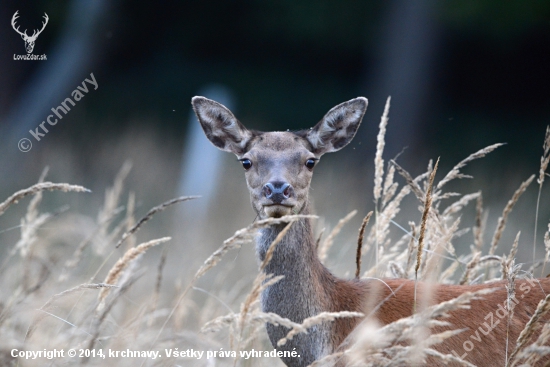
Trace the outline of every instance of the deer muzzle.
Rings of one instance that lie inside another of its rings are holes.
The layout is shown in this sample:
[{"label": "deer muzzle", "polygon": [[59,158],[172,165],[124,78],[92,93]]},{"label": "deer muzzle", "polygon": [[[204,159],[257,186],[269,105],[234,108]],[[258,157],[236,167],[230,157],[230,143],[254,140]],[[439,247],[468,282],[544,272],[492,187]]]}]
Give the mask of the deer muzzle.
[{"label": "deer muzzle", "polygon": [[263,206],[265,214],[269,217],[279,217],[285,215],[291,214],[292,209],[295,205],[293,198],[294,196],[294,188],[288,183],[280,181],[273,181],[275,182],[270,182],[264,185],[262,189],[262,193],[264,197],[264,201]]}]

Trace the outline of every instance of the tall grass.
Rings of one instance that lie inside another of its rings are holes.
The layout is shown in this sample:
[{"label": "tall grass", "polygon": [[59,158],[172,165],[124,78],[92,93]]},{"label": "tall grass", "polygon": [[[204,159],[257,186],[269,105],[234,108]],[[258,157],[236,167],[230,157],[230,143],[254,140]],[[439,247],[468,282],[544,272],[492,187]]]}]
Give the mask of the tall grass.
[{"label": "tall grass", "polygon": [[[255,233],[260,228],[283,222],[290,228],[300,215],[257,221],[237,231],[210,256],[194,263],[193,275],[175,284],[163,274],[166,261],[170,258],[169,237],[150,238],[137,245],[137,233],[146,229],[149,220],[169,206],[180,205],[194,197],[176,198],[154,207],[137,220],[136,198],[133,193],[126,193],[124,182],[131,168],[125,164],[104,196],[105,200],[92,228],[82,232],[80,240],[60,251],[58,242],[41,237],[40,229],[48,224],[62,228],[63,215],[41,212],[40,205],[46,190],[87,192],[82,186],[45,182],[45,172],[37,184],[15,193],[0,204],[0,216],[9,214],[9,208],[27,196],[32,196],[20,226],[20,240],[6,251],[0,265],[0,365],[13,366],[73,365],[92,366],[172,366],[270,366],[283,365],[278,359],[267,356],[248,359],[240,356],[239,351],[273,351],[265,336],[265,322],[289,327],[287,336],[279,341],[280,345],[320,323],[331,322],[337,318],[364,316],[353,312],[323,313],[307,319],[301,324],[261,310],[259,300],[262,290],[281,279],[259,271],[255,279],[222,286],[217,294],[197,288],[197,281],[217,267],[219,274],[212,278],[215,283],[221,282],[230,270],[219,265],[223,258],[254,240]],[[471,284],[498,279],[508,280],[512,284],[518,278],[528,276],[515,263],[517,251],[522,249],[519,232],[508,254],[499,256],[499,245],[511,212],[523,193],[528,189],[535,176],[526,179],[505,206],[487,248],[482,241],[487,234],[486,215],[480,191],[463,195],[443,190],[450,181],[470,177],[460,172],[467,164],[488,154],[501,145],[495,144],[468,156],[444,175],[437,171],[437,163],[429,162],[426,171],[415,177],[391,159],[384,170],[384,135],[388,124],[389,98],[381,121],[375,162],[374,195],[374,222],[368,226],[371,213],[364,219],[359,232],[355,275],[360,278],[400,277],[450,284]],[[450,330],[436,334],[427,333],[428,328],[444,324],[446,315],[453,310],[466,307],[471,300],[481,298],[489,291],[478,291],[429,307],[418,307],[414,315],[382,327],[368,322],[363,324],[338,352],[314,363],[315,367],[347,360],[350,366],[398,366],[421,362],[428,356],[443,364],[472,365],[455,356],[438,352],[436,346],[461,330]],[[537,322],[550,310],[550,296],[542,301],[518,339],[508,341],[509,365],[532,364],[540,360],[549,361],[550,328],[546,325],[539,331]],[[71,348],[109,351],[160,351],[161,359],[86,356],[51,359],[24,359],[11,357],[12,349],[27,351],[62,349],[66,352]],[[357,212],[354,211],[340,221],[323,242],[319,234],[318,249],[322,261],[328,261],[336,235]],[[418,201],[418,215],[408,218],[409,228],[405,229],[395,222],[404,199],[412,193]],[[532,212],[537,224],[544,179],[548,165],[550,128],[545,137],[538,180],[539,186],[537,208]],[[219,355],[208,360],[174,356],[173,351],[191,351],[216,351]],[[542,275],[550,256],[550,223],[543,237],[546,257],[534,263],[530,271],[541,266]],[[470,231],[473,235],[470,251],[461,254],[454,246],[455,241]],[[472,223],[462,224],[463,208],[475,202],[475,217]],[[361,271],[362,258],[373,255],[376,260],[370,268]],[[151,267],[153,246],[163,248],[155,266]],[[283,233],[273,242],[260,270],[264,268]],[[205,300],[198,297],[199,292],[208,293]],[[395,174],[402,176],[401,184]]]}]

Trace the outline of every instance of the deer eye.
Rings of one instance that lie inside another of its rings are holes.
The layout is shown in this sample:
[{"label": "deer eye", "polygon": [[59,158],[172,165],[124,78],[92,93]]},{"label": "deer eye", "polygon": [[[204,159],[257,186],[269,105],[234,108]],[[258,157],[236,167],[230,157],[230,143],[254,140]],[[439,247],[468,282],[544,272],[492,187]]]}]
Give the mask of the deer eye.
[{"label": "deer eye", "polygon": [[247,170],[251,168],[252,164],[252,162],[248,159],[245,159],[241,160],[241,162],[243,166],[244,169]]},{"label": "deer eye", "polygon": [[315,165],[315,159],[308,159],[305,164],[307,168],[311,170]]}]

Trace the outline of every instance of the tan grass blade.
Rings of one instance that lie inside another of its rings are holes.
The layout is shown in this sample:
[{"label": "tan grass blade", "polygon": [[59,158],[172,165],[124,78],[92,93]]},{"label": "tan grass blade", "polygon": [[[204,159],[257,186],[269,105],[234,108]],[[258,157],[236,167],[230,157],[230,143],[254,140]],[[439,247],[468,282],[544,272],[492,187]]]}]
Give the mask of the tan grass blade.
[{"label": "tan grass blade", "polygon": [[476,192],[478,193],[474,193],[462,196],[459,200],[450,205],[443,211],[442,215],[445,217],[456,213],[462,210],[471,200],[478,199],[481,194],[480,192]]},{"label": "tan grass blade", "polygon": [[430,175],[428,189],[425,196],[424,205],[424,209],[422,217],[419,235],[417,255],[417,259],[415,267],[415,279],[419,278],[418,277],[418,271],[420,267],[423,249],[429,210],[430,210],[432,202],[432,194],[433,184],[437,170],[439,161],[439,157]]},{"label": "tan grass blade", "polygon": [[418,271],[420,267],[422,258],[422,254],[424,245],[424,241],[426,230],[426,226],[428,218],[428,214],[431,207],[432,201],[432,194],[433,184],[439,161],[439,157],[430,175],[428,185],[424,202],[424,209],[422,217],[419,235],[417,254],[417,259],[415,267],[415,278],[414,301],[414,312],[416,312],[417,302],[416,282],[418,279]]},{"label": "tan grass blade", "polygon": [[[171,237],[165,237],[163,238],[157,239],[143,243],[136,247],[129,249],[113,266],[108,273],[104,281],[105,284],[115,284],[119,279],[126,268],[135,260],[150,248],[165,242],[171,240]],[[98,311],[102,310],[105,304],[105,299],[108,293],[109,288],[103,288],[99,294],[99,300]]]},{"label": "tan grass blade", "polygon": [[409,186],[413,192],[422,203],[424,203],[425,196],[422,190],[418,184],[415,179],[413,179],[411,175],[398,164],[393,160],[389,161],[395,166],[397,171],[406,181]]},{"label": "tan grass blade", "polygon": [[474,239],[474,244],[477,251],[482,251],[483,247],[483,235],[485,227],[485,222],[482,216],[483,214],[483,199],[481,191],[479,191],[479,195],[476,201],[476,214],[475,225],[473,229]]},{"label": "tan grass blade", "polygon": [[364,218],[359,231],[357,247],[356,254],[356,267],[355,278],[359,280],[361,268],[362,249],[364,233],[365,229],[368,224],[373,212],[371,211]]},{"label": "tan grass blade", "polygon": [[375,168],[374,191],[373,189],[375,203],[378,203],[381,195],[384,166],[384,161],[382,157],[385,144],[384,137],[385,139],[386,128],[389,118],[388,119],[391,97],[388,97],[385,106],[384,110],[379,127],[379,132],[377,136],[377,144],[375,156]]},{"label": "tan grass blade", "polygon": [[508,202],[504,209],[501,217],[499,217],[497,227],[494,234],[489,251],[489,256],[494,254],[499,241],[505,228],[508,216],[519,199],[519,198],[525,191],[535,177],[535,175],[531,175],[527,180],[523,182],[520,186],[515,192],[513,196]]},{"label": "tan grass blade", "polygon": [[130,236],[139,230],[141,226],[152,218],[156,213],[161,212],[170,206],[178,203],[199,198],[201,196],[183,196],[176,198],[172,199],[150,209],[146,215],[142,218],[131,228],[124,233],[121,238],[116,245],[115,248],[117,248]]},{"label": "tan grass blade", "polygon": [[533,240],[533,262],[535,262],[536,256],[536,240],[537,236],[538,220],[540,201],[542,189],[543,184],[548,166],[550,162],[550,126],[547,126],[545,138],[543,146],[543,154],[541,157],[541,163],[539,171],[539,178],[536,180],[539,185],[535,215],[534,233]]},{"label": "tan grass blade", "polygon": [[545,250],[545,257],[544,262],[542,267],[541,276],[544,277],[545,266],[548,261],[550,257],[550,222],[548,225],[548,230],[545,234],[544,238]]},{"label": "tan grass blade", "polygon": [[389,166],[384,183],[382,203],[382,208],[384,208],[388,202],[392,199],[398,187],[397,183],[393,181],[395,173],[395,167],[390,161]]},{"label": "tan grass blade", "polygon": [[44,183],[38,183],[26,189],[20,190],[8,197],[4,202],[0,203],[0,216],[12,205],[16,203],[23,198],[27,196],[36,194],[43,191],[53,191],[57,190],[65,192],[91,192],[90,190],[78,185],[73,185],[62,183],[42,182]]},{"label": "tan grass blade", "polygon": [[[56,294],[49,298],[47,302],[38,310],[45,311],[49,310],[54,303],[60,299],[65,297],[78,291],[88,289],[102,289],[111,288],[116,286],[103,283],[98,283],[94,284],[81,284],[57,294]],[[39,322],[44,319],[47,314],[40,313],[32,320],[27,331],[25,338],[26,341],[31,337]]]},{"label": "tan grass blade", "polygon": [[364,314],[359,312],[342,311],[340,312],[322,312],[314,316],[307,318],[297,327],[293,327],[284,338],[280,339],[277,343],[277,346],[283,346],[296,335],[300,333],[307,333],[307,329],[324,322],[331,322],[338,318],[353,318],[358,317],[360,318],[365,316]]},{"label": "tan grass blade", "polygon": [[350,220],[357,214],[357,210],[354,210],[340,220],[321,245],[319,251],[319,258],[321,262],[324,262],[328,254],[328,252],[332,246],[336,236],[341,230],[346,223]]},{"label": "tan grass blade", "polygon": [[480,251],[476,251],[475,253],[474,251],[472,258],[468,263],[461,279],[459,282],[460,285],[468,284],[473,273],[475,269],[478,265],[481,257],[481,253]]},{"label": "tan grass blade", "polygon": [[548,344],[550,340],[550,324],[545,324],[539,336],[536,341],[532,344],[528,346],[518,353],[517,360],[526,359],[524,365],[529,366],[533,366],[542,358],[550,355],[550,348]]},{"label": "tan grass blade", "polygon": [[472,176],[461,174],[459,170],[472,161],[483,157],[497,148],[503,145],[503,143],[498,143],[489,146],[478,151],[472,154],[457,164],[453,168],[437,185],[436,190],[440,190],[445,184],[454,179],[459,178],[468,178]]},{"label": "tan grass blade", "polygon": [[508,360],[511,364],[508,365],[514,366],[518,361],[515,360],[517,353],[521,351],[527,344],[531,337],[540,326],[538,322],[550,309],[550,294],[545,297],[545,299],[540,301],[535,312],[518,337],[514,351],[511,354]]}]

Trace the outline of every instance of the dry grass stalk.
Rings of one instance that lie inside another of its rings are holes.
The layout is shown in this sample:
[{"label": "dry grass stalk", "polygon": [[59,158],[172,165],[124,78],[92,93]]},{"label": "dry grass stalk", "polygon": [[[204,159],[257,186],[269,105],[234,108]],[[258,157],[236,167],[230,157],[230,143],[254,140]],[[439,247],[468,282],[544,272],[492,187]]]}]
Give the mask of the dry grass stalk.
[{"label": "dry grass stalk", "polygon": [[230,324],[234,322],[237,316],[235,313],[232,313],[227,315],[221,316],[204,324],[201,328],[201,333],[217,332],[224,328],[229,326]]},{"label": "dry grass stalk", "polygon": [[381,195],[383,175],[384,165],[384,161],[382,157],[385,144],[384,138],[385,138],[386,127],[388,122],[388,117],[390,105],[391,97],[388,97],[385,106],[384,110],[379,127],[379,132],[377,136],[377,144],[374,163],[375,163],[374,195],[374,199],[377,205]]},{"label": "dry grass stalk", "polygon": [[455,283],[454,276],[455,272],[465,264],[459,257],[455,261],[451,262],[451,263],[446,269],[442,269],[438,282],[442,284],[446,284]]},{"label": "dry grass stalk", "polygon": [[406,181],[410,188],[417,197],[423,204],[424,202],[425,196],[422,190],[418,184],[415,179],[413,179],[411,175],[394,161],[394,160],[389,161],[396,167],[397,171]]},{"label": "dry grass stalk", "polygon": [[374,244],[376,247],[376,259],[375,266],[368,271],[373,274],[378,270],[379,266],[384,264],[383,250],[385,245],[389,244],[389,240],[388,238],[390,225],[393,219],[400,211],[399,206],[404,197],[405,197],[409,194],[411,190],[409,186],[403,186],[397,195],[386,205],[382,211],[377,213],[376,218],[375,225],[371,227],[370,235],[366,243],[370,246]]},{"label": "dry grass stalk", "polygon": [[451,241],[456,234],[460,223],[460,217],[453,222],[451,226],[447,228],[445,225],[441,225],[436,236],[435,235],[432,241],[433,245],[424,262],[424,268],[422,271],[422,279],[428,282],[435,282],[437,279],[437,275],[439,272],[440,265],[443,258],[443,253],[445,249],[453,258],[458,259]]},{"label": "dry grass stalk", "polygon": [[99,222],[93,231],[80,242],[70,259],[66,260],[64,267],[58,279],[60,281],[64,281],[68,279],[69,275],[69,270],[72,269],[81,261],[83,253],[86,248],[98,234],[104,232],[103,228],[107,226],[115,216],[119,214],[123,210],[122,206],[115,209],[115,210],[111,212],[111,216],[107,216],[103,217],[103,222]]},{"label": "dry grass stalk", "polygon": [[518,353],[526,346],[528,342],[535,332],[540,326],[539,321],[550,309],[550,294],[545,297],[545,299],[540,301],[535,312],[518,337],[514,351],[511,354],[508,361],[512,363],[508,365],[514,366],[519,360],[515,358]]},{"label": "dry grass stalk", "polygon": [[483,200],[481,191],[479,191],[479,195],[476,201],[476,214],[475,225],[473,229],[474,239],[474,244],[477,251],[481,252],[483,248],[483,237],[485,222],[482,217],[483,209]]},{"label": "dry grass stalk", "polygon": [[346,223],[350,220],[357,214],[357,210],[354,210],[340,220],[334,228],[329,234],[320,247],[319,252],[319,258],[321,262],[324,262],[333,243],[336,236],[341,230]]},{"label": "dry grass stalk", "polygon": [[388,265],[389,265],[391,273],[392,273],[395,278],[406,278],[406,274],[405,271],[398,262],[393,261],[389,261]]},{"label": "dry grass stalk", "polygon": [[[267,289],[270,286],[275,284],[284,278],[282,275],[278,276],[273,276],[273,274],[265,274],[265,272],[259,272],[253,283],[253,286],[251,291],[243,303],[241,307],[241,311],[239,317],[241,320],[244,319],[248,312],[248,311],[259,304],[259,296],[263,290]],[[242,330],[244,328],[244,324],[240,326]]]},{"label": "dry grass stalk", "polygon": [[501,263],[501,267],[502,279],[504,280],[509,279],[510,275],[509,269],[514,268],[515,258],[519,244],[519,240],[521,233],[521,231],[519,231],[516,236],[509,254],[507,257],[502,257]]},{"label": "dry grass stalk", "polygon": [[416,226],[414,222],[409,222],[409,226],[411,227],[411,233],[407,251],[407,262],[405,268],[405,276],[408,277],[408,273],[412,264],[412,260],[414,252],[417,233],[416,232]]},{"label": "dry grass stalk", "polygon": [[368,224],[373,213],[371,210],[365,217],[362,222],[359,232],[357,245],[356,256],[356,266],[355,279],[359,279],[361,268],[361,261],[362,249],[364,233],[365,229]]},{"label": "dry grass stalk", "polygon": [[544,138],[544,143],[542,147],[542,148],[544,152],[540,158],[540,164],[539,177],[537,181],[538,184],[542,186],[542,184],[544,181],[544,177],[547,169],[550,162],[550,126],[546,126],[546,134]]},{"label": "dry grass stalk", "polygon": [[483,157],[497,148],[505,144],[501,143],[497,143],[489,146],[478,151],[470,155],[466,158],[453,167],[453,169],[437,184],[436,190],[440,190],[445,184],[454,179],[459,178],[471,178],[471,176],[465,175],[460,173],[460,169],[472,161]]},{"label": "dry grass stalk", "polygon": [[53,191],[57,190],[65,192],[91,192],[91,191],[81,186],[77,185],[73,185],[62,183],[42,182],[44,183],[38,183],[26,189],[20,190],[8,197],[4,202],[0,203],[0,216],[4,214],[7,209],[12,205],[17,203],[18,201],[27,196],[36,194],[43,191]]},{"label": "dry grass stalk", "polygon": [[[512,321],[514,316],[514,312],[515,304],[512,300],[516,299],[515,282],[517,276],[521,268],[521,264],[515,266],[515,259],[513,258],[507,262],[507,267],[506,271],[507,275],[506,281],[507,279],[506,290],[507,290],[506,309],[509,311],[507,316],[506,335],[506,341],[505,352],[506,360],[508,360],[509,345],[510,331],[510,325]],[[517,241],[519,238],[519,232],[516,239]],[[512,248],[512,252],[514,251]]]},{"label": "dry grass stalk", "polygon": [[320,232],[318,238],[317,237],[315,248],[318,253],[320,243],[323,235],[326,229],[326,227],[323,227]]},{"label": "dry grass stalk", "polygon": [[424,240],[426,231],[426,227],[428,218],[428,214],[432,203],[432,194],[433,184],[439,161],[439,157],[430,176],[426,190],[426,195],[424,201],[424,209],[421,222],[418,244],[416,264],[415,267],[415,280],[414,299],[413,312],[415,313],[417,309],[417,302],[416,281],[418,278],[418,271],[420,267],[422,258],[422,254],[424,246]]},{"label": "dry grass stalk", "polygon": [[489,251],[489,256],[494,254],[499,241],[505,228],[508,216],[511,211],[521,195],[522,195],[533,180],[536,175],[531,175],[527,180],[523,182],[520,186],[515,192],[513,196],[508,202],[504,209],[501,217],[499,217],[497,227],[494,234]]},{"label": "dry grass stalk", "polygon": [[395,171],[395,166],[388,162],[389,167],[384,182],[383,194],[382,207],[383,209],[386,205],[392,198],[394,196],[398,186],[397,182],[393,182]]},{"label": "dry grass stalk", "polygon": [[[439,243],[449,254],[453,258],[459,260],[452,242],[452,238],[458,238],[460,237],[469,231],[469,228],[464,228],[461,230],[459,230],[459,226],[461,221],[460,215],[449,227],[446,222],[446,219],[451,220],[453,219],[440,216],[435,209],[432,215],[436,219],[436,223],[438,230],[443,235],[436,239],[436,243]],[[443,240],[440,238],[445,237]]]},{"label": "dry grass stalk", "polygon": [[476,267],[479,263],[481,255],[481,251],[475,251],[474,249],[475,253],[473,255],[472,259],[470,260],[466,266],[466,269],[459,283],[461,285],[467,284],[469,282],[472,275]]},{"label": "dry grass stalk", "polygon": [[118,248],[128,237],[132,235],[139,230],[141,226],[152,218],[155,214],[164,210],[170,206],[180,202],[184,202],[190,200],[199,198],[199,196],[183,196],[173,199],[169,200],[161,204],[150,209],[146,215],[142,218],[132,227],[123,234],[121,238],[116,245],[115,248]]},{"label": "dry grass stalk", "polygon": [[[30,201],[25,218],[26,223],[32,223],[37,219],[38,213],[38,207],[42,200],[43,195],[43,191],[39,191],[33,197]],[[45,167],[41,174],[39,178],[38,183],[43,183],[47,174],[49,170],[49,167]]]},{"label": "dry grass stalk", "polygon": [[[127,232],[131,230],[135,225],[135,219],[134,215],[135,207],[135,192],[129,192],[128,199],[126,207],[126,211],[125,230]],[[126,249],[133,247],[135,247],[137,239],[133,236],[128,239]]]},{"label": "dry grass stalk", "polygon": [[[438,357],[436,353],[428,352],[430,346],[441,342],[463,330],[450,330],[442,333],[429,336],[423,344],[417,347],[414,342],[418,340],[418,328],[428,328],[448,325],[448,323],[438,319],[447,317],[451,311],[468,308],[471,301],[494,291],[490,289],[485,289],[477,292],[467,292],[454,299],[427,308],[406,318],[401,319],[380,328],[373,324],[367,317],[353,333],[354,342],[343,354],[350,356],[352,366],[394,366],[409,365],[411,358],[419,352]],[[441,358],[448,359],[454,356],[440,356]]]},{"label": "dry grass stalk", "polygon": [[[93,349],[95,344],[98,340],[100,329],[101,326],[107,316],[111,311],[119,297],[125,293],[144,273],[143,270],[141,273],[133,274],[135,273],[128,274],[127,278],[122,282],[121,286],[116,288],[113,296],[112,296],[110,301],[106,303],[102,310],[98,310],[97,316],[93,320],[92,324],[90,328],[90,338],[87,347],[89,349]],[[86,364],[88,359],[83,357],[82,364]]]},{"label": "dry grass stalk", "polygon": [[[116,286],[108,284],[102,283],[89,284],[81,284],[69,289],[54,295],[48,299],[48,301],[38,310],[45,311],[49,310],[53,304],[62,298],[79,291],[87,289],[106,289],[111,288]],[[38,313],[35,317],[31,322],[25,336],[25,341],[31,337],[39,322],[45,318],[48,315],[44,313]]]},{"label": "dry grass stalk", "polygon": [[379,244],[383,244],[388,234],[389,228],[391,222],[400,211],[399,207],[403,199],[409,194],[411,190],[409,186],[404,186],[399,192],[384,208],[379,214],[377,218],[378,225],[379,226],[375,227],[376,231],[376,240]]},{"label": "dry grass stalk", "polygon": [[544,238],[545,250],[545,257],[544,262],[542,267],[541,276],[543,277],[545,276],[544,273],[545,266],[548,261],[550,257],[550,222],[548,225],[548,230],[545,234]]},{"label": "dry grass stalk", "polygon": [[461,333],[464,330],[449,330],[436,334],[430,334],[426,327],[419,325],[407,331],[408,336],[414,343],[410,348],[402,348],[402,352],[398,352],[394,358],[392,358],[392,364],[398,361],[402,362],[411,361],[411,365],[417,365],[420,363],[426,363],[425,359],[429,354],[436,359],[442,360],[447,362],[452,361],[461,361],[463,360],[448,353],[448,355],[438,352],[430,347],[433,345],[441,343],[446,339]]},{"label": "dry grass stalk", "polygon": [[124,182],[130,171],[132,167],[132,163],[130,161],[126,161],[123,165],[119,171],[116,176],[112,187],[107,189],[105,194],[104,205],[98,216],[98,222],[101,222],[104,216],[109,216],[109,213],[119,206],[118,205],[119,199],[122,193]]},{"label": "dry grass stalk", "polygon": [[284,229],[282,230],[272,242],[269,247],[265,255],[265,257],[260,266],[260,271],[264,271],[265,267],[269,264],[273,256],[274,250],[275,252],[276,247],[288,232],[296,220],[295,220],[288,222]]},{"label": "dry grass stalk", "polygon": [[[114,265],[110,270],[105,278],[104,283],[109,284],[115,284],[119,279],[126,268],[141,255],[145,253],[150,248],[165,242],[171,240],[171,237],[165,237],[163,238],[157,239],[143,243],[134,248],[129,249]],[[107,296],[109,289],[105,288],[100,291],[99,298],[98,312],[102,310],[105,304],[105,299]]]},{"label": "dry grass stalk", "polygon": [[157,270],[157,277],[155,287],[155,289],[151,303],[150,310],[150,316],[148,322],[148,326],[151,327],[154,319],[152,316],[154,311],[156,310],[160,294],[161,287],[163,270],[166,262],[167,252],[165,247],[161,256]]},{"label": "dry grass stalk", "polygon": [[481,194],[481,192],[476,192],[478,193],[474,193],[462,196],[460,199],[449,206],[443,211],[442,215],[445,217],[456,213],[462,210],[464,206],[466,206],[470,201],[474,199],[478,199]]},{"label": "dry grass stalk", "polygon": [[289,331],[285,337],[281,339],[277,342],[277,346],[283,346],[296,335],[300,333],[307,333],[307,329],[324,322],[331,322],[338,318],[352,318],[358,317],[360,318],[365,316],[364,314],[359,312],[342,311],[340,312],[322,312],[314,316],[304,319],[303,323],[300,324],[299,327],[294,327]]},{"label": "dry grass stalk", "polygon": [[418,271],[420,267],[421,262],[427,223],[428,218],[428,214],[432,203],[432,194],[433,184],[439,161],[439,157],[430,175],[429,182],[424,202],[424,209],[421,222],[418,244],[416,264],[415,267],[415,279],[419,278],[418,277]]},{"label": "dry grass stalk", "polygon": [[[260,272],[254,282],[253,287],[246,300],[241,306],[241,313],[232,313],[218,317],[204,324],[201,328],[201,333],[217,332],[224,328],[229,328],[231,340],[238,335],[238,345],[234,346],[232,341],[230,343],[233,349],[238,349],[249,344],[253,335],[258,328],[259,324],[263,325],[268,322],[277,325],[282,325],[292,329],[295,328],[300,328],[300,324],[295,323],[290,320],[273,313],[264,313],[259,310],[258,296],[265,289],[281,280],[283,276],[274,277],[263,272]],[[250,326],[252,330],[252,336],[243,341],[243,336],[246,326]]]},{"label": "dry grass stalk", "polygon": [[535,342],[522,350],[522,351],[518,353],[517,358],[518,360],[525,359],[524,365],[529,366],[533,366],[542,358],[546,356],[550,355],[550,349],[547,345],[550,340],[550,324],[545,324],[542,329],[541,333]]},{"label": "dry grass stalk", "polygon": [[326,356],[322,358],[315,361],[307,367],[332,367],[337,366],[338,361],[339,361],[345,356],[345,352],[336,352],[334,353]]},{"label": "dry grass stalk", "polygon": [[545,138],[543,146],[543,154],[541,157],[541,163],[539,171],[539,178],[536,180],[539,185],[535,215],[534,233],[533,240],[533,262],[536,258],[536,243],[538,222],[538,218],[540,202],[542,187],[545,177],[548,166],[550,162],[550,126],[547,126]]},{"label": "dry grass stalk", "polygon": [[103,225],[99,226],[99,230],[98,234],[100,239],[102,240],[98,246],[96,246],[96,251],[102,255],[108,243],[105,239],[108,233],[108,229],[115,217],[114,212],[120,212],[119,207],[119,203],[122,192],[123,191],[124,181],[130,172],[132,165],[130,161],[126,161],[117,174],[114,181],[113,186],[106,189],[104,199],[104,203],[102,208],[99,212],[97,218],[97,223],[102,223]]},{"label": "dry grass stalk", "polygon": [[43,224],[44,224],[51,218],[51,214],[47,213],[39,214],[35,207],[33,210],[29,205],[29,211],[27,213],[26,217],[21,219],[21,236],[13,249],[13,251],[19,250],[21,257],[25,258],[30,254],[32,246],[38,239],[37,232]]},{"label": "dry grass stalk", "polygon": [[209,270],[218,264],[222,257],[230,250],[240,248],[245,243],[252,241],[256,230],[272,225],[293,222],[303,218],[317,218],[317,216],[311,215],[290,215],[288,216],[284,216],[280,218],[270,218],[258,221],[255,222],[245,228],[236,231],[234,235],[224,241],[222,246],[206,259],[195,275],[193,279],[198,279]]},{"label": "dry grass stalk", "polygon": [[[431,348],[427,348],[425,351],[426,354],[435,357],[440,360],[444,362],[445,365],[452,363],[457,364],[468,367],[476,367],[476,366],[455,356],[451,354],[443,354]],[[446,334],[445,337],[447,337]]]}]

